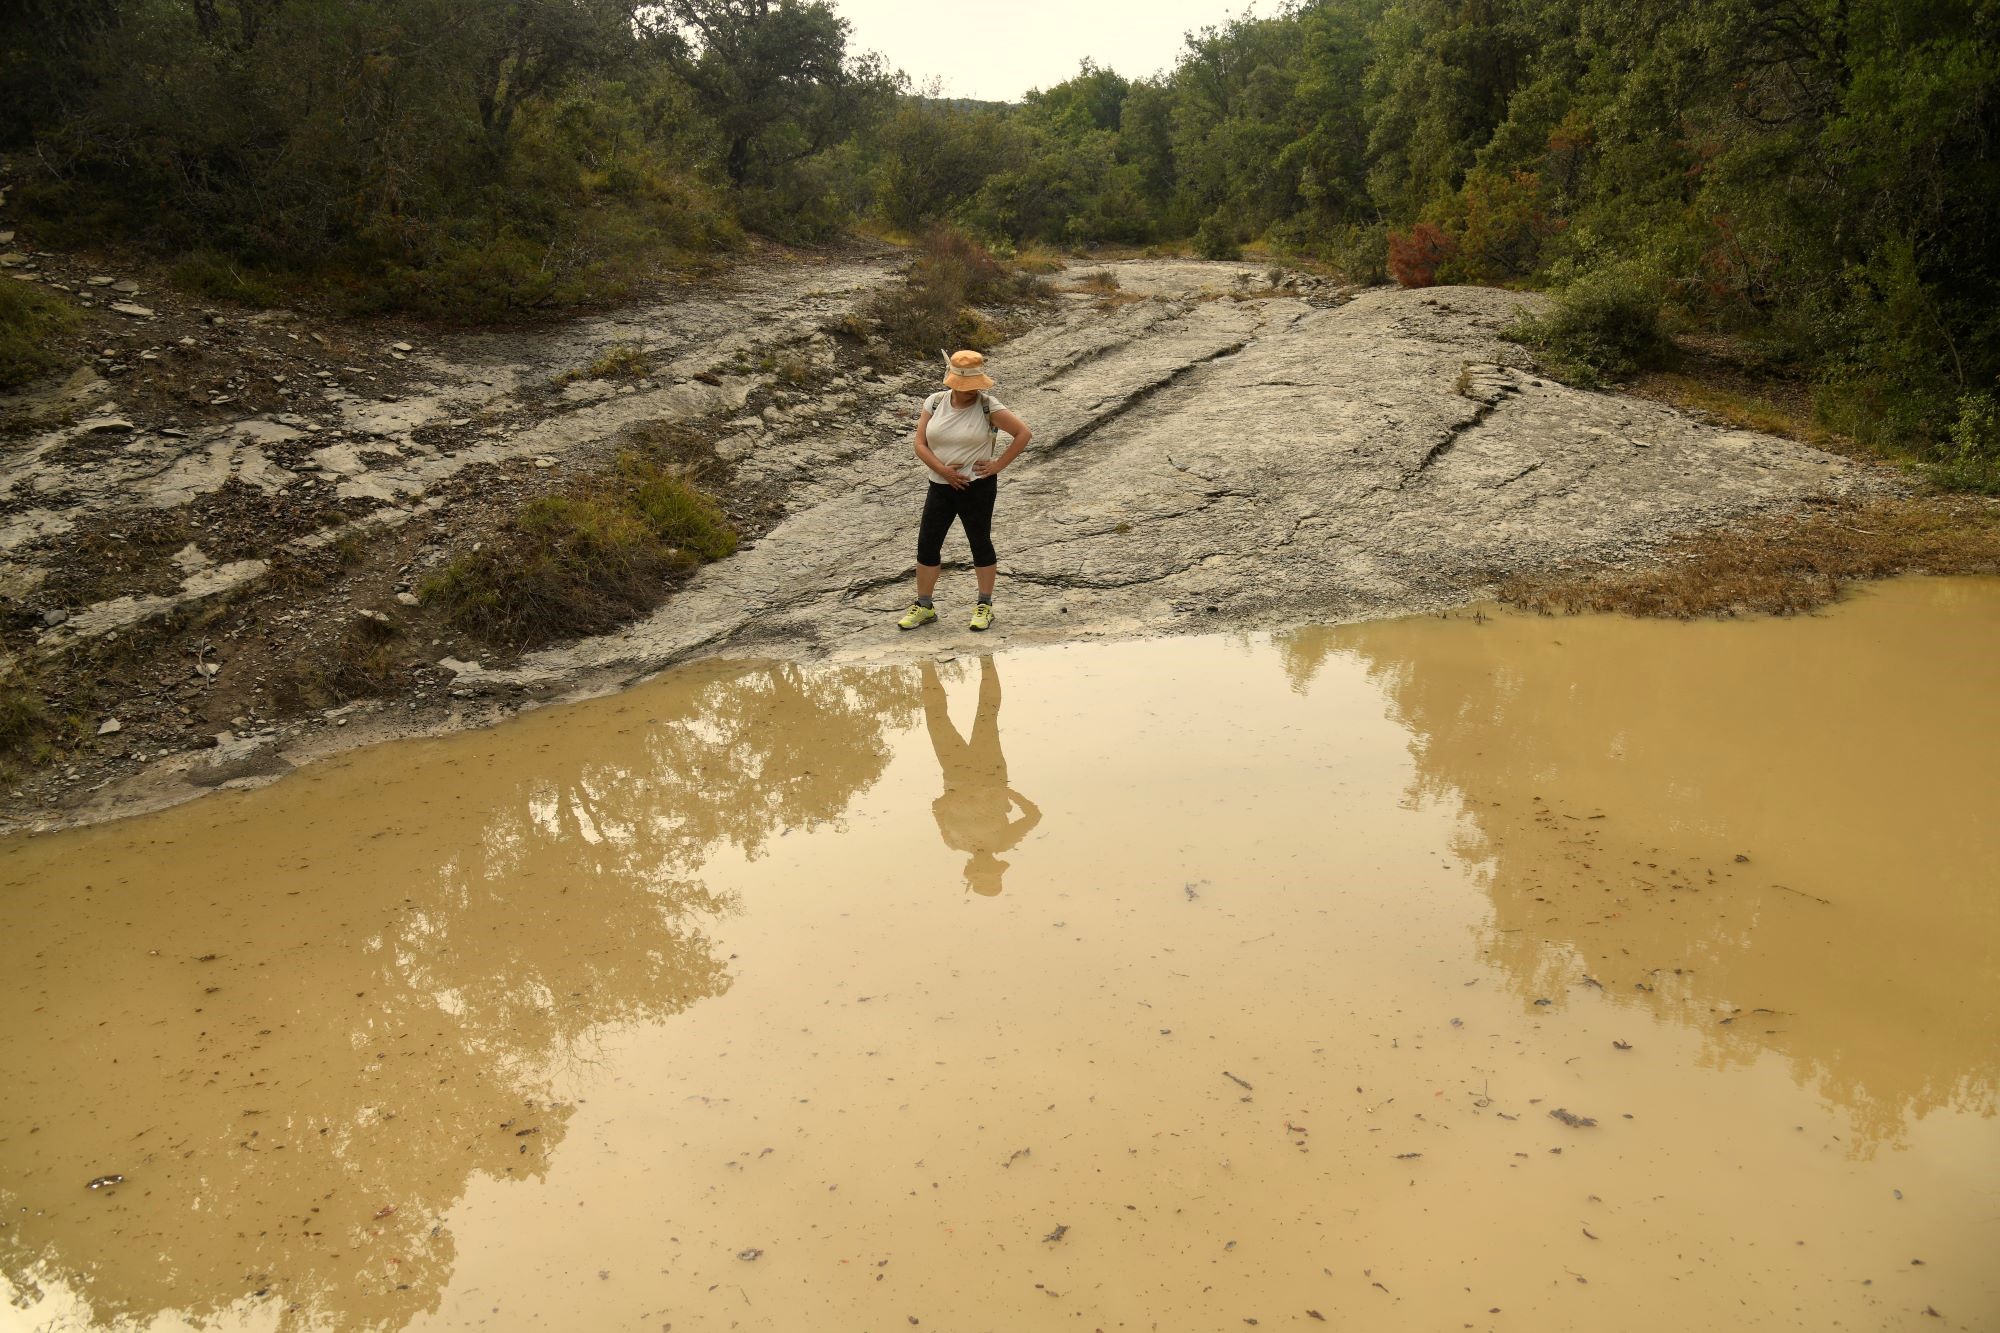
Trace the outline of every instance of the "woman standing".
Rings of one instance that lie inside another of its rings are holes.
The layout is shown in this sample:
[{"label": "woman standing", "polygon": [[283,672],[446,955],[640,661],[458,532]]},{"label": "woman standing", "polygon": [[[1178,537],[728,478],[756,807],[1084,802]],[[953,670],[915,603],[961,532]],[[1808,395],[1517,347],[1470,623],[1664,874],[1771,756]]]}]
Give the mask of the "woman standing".
[{"label": "woman standing", "polygon": [[[998,557],[990,536],[999,474],[1017,458],[1033,435],[1027,425],[988,392],[994,385],[981,352],[962,349],[947,358],[946,390],[927,399],[915,430],[915,453],[923,465],[929,484],[918,539],[916,600],[899,621],[899,630],[912,630],[937,620],[932,596],[941,571],[942,543],[955,519],[962,525],[972,553],[979,596],[969,627],[983,633],[992,623]],[[1012,438],[1008,448],[996,456],[997,434],[1004,431]]]}]

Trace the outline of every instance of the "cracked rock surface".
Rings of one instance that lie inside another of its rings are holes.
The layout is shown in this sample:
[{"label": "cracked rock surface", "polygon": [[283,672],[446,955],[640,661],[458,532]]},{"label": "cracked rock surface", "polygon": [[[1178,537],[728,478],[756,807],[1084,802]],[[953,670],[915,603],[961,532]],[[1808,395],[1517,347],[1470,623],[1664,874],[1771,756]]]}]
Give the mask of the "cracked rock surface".
[{"label": "cracked rock surface", "polygon": [[[1532,372],[1526,352],[1497,335],[1535,296],[1480,288],[1382,289],[1330,309],[1279,296],[1237,301],[1159,295],[1090,320],[1060,319],[997,350],[998,395],[1036,432],[1028,451],[1002,478],[994,532],[1001,553],[1000,622],[978,641],[963,630],[973,594],[961,535],[947,541],[939,627],[899,640],[890,622],[912,595],[915,529],[925,484],[907,443],[917,401],[896,401],[857,424],[868,446],[834,459],[789,441],[783,465],[811,473],[784,521],[755,546],[708,570],[653,616],[618,633],[533,654],[489,680],[542,683],[601,668],[652,668],[700,651],[871,654],[934,649],[940,638],[990,643],[1376,615],[1463,602],[1506,573],[1577,558],[1637,552],[1669,535],[1814,493],[1845,493],[1882,484],[1845,460],[1780,438],[1713,428],[1647,400],[1567,388]],[[1112,264],[1126,290],[1162,286],[1176,265]]]},{"label": "cracked rock surface", "polygon": [[[1651,401],[1559,386],[1499,332],[1539,297],[1481,288],[1336,292],[1321,279],[1248,265],[1141,259],[1074,266],[1026,331],[992,350],[999,397],[1034,428],[1032,444],[1001,480],[995,528],[1002,569],[994,629],[971,633],[972,580],[962,533],[947,539],[939,623],[905,635],[893,623],[911,597],[917,520],[928,482],[910,447],[916,412],[937,383],[934,361],[886,372],[887,348],[835,339],[849,312],[896,277],[895,256],[763,259],[720,283],[555,328],[399,342],[376,326],[314,326],[274,315],[179,323],[153,334],[160,363],[126,346],[29,407],[68,424],[30,428],[0,448],[0,605],[15,611],[0,665],[63,666],[121,722],[0,804],[0,827],[87,822],[165,805],[214,786],[261,781],[361,743],[490,723],[525,705],[610,688],[703,653],[865,659],[1113,636],[1334,621],[1438,608],[1478,597],[1505,575],[1585,558],[1638,558],[1664,538],[1807,497],[1887,489],[1884,473],[1775,437],[1715,428]],[[475,544],[531,497],[606,464],[633,430],[680,428],[718,463],[722,500],[751,517],[738,554],[698,570],[650,615],[615,632],[511,657],[457,635],[417,594],[426,572]],[[279,688],[302,667],[317,671],[358,634],[410,660],[380,695],[288,707]],[[233,344],[188,407],[134,382],[171,356],[218,357]],[[594,361],[618,346],[645,348],[639,377],[597,374]],[[126,664],[116,641],[149,633],[165,647]]]}]

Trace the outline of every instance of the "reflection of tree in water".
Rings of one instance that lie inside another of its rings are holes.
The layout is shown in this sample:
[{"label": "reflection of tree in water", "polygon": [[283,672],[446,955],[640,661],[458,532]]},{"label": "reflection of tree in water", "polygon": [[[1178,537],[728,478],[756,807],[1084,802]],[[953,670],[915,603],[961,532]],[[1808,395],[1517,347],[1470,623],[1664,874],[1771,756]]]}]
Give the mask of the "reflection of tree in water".
[{"label": "reflection of tree in water", "polygon": [[[1732,836],[1745,827],[1783,829],[1802,842],[1858,830],[1849,844],[1889,845],[1902,834],[1880,823],[1870,782],[1828,784],[1848,808],[1808,809],[1772,798],[1787,773],[1861,773],[1878,751],[1860,718],[1825,726],[1826,705],[1794,670],[1779,703],[1702,654],[1702,640],[1649,640],[1654,656],[1592,650],[1590,621],[1564,622],[1557,641],[1519,625],[1418,621],[1279,635],[1281,665],[1301,692],[1335,653],[1358,659],[1411,736],[1412,800],[1450,801],[1463,812],[1456,852],[1483,872],[1494,913],[1479,942],[1524,999],[1563,998],[1590,975],[1614,1001],[1671,1016],[1702,1032],[1715,1065],[1745,1064],[1767,1050],[1784,1056],[1798,1080],[1851,1111],[1862,1151],[1899,1136],[1910,1120],[1938,1109],[1991,1115],[2000,1103],[2000,1008],[1992,993],[1992,904],[1960,886],[1925,885],[1963,919],[1945,939],[1919,919],[1904,938],[1884,938],[1883,919],[1839,910],[1778,888],[1759,864],[1737,864]],[[1979,796],[1964,793],[1965,811],[1929,810],[1939,827],[1973,827]],[[1878,986],[1858,986],[1892,966],[1902,973]]]},{"label": "reflection of tree in water", "polygon": [[[97,1321],[148,1320],[164,1310],[203,1320],[260,1291],[284,1305],[281,1326],[396,1327],[437,1306],[455,1260],[452,1234],[440,1221],[477,1176],[540,1177],[571,1115],[549,1095],[550,1072],[584,1058],[604,1026],[665,1018],[730,984],[704,926],[731,906],[699,882],[700,867],[724,843],[756,856],[774,829],[833,820],[888,764],[885,730],[915,716],[915,679],[903,671],[810,672],[785,666],[734,672],[694,689],[668,682],[605,703],[528,719],[410,770],[393,751],[330,779],[285,782],[205,821],[202,807],[62,840],[42,839],[0,855],[0,881],[13,919],[35,923],[0,941],[0,1032],[0,1196],[13,1223],[0,1237],[0,1270],[22,1292],[40,1281],[86,1295]],[[128,1183],[93,1195],[82,1182],[116,1170]]]}]

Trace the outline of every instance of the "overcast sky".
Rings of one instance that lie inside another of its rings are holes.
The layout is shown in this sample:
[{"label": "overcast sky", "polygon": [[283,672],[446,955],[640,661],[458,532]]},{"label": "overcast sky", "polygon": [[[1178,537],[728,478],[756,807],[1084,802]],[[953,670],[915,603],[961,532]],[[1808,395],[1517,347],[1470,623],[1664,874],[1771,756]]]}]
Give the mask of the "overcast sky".
[{"label": "overcast sky", "polygon": [[943,95],[1014,102],[1032,88],[1046,88],[1073,76],[1084,57],[1135,80],[1172,67],[1186,31],[1221,22],[1248,9],[1265,15],[1277,8],[1273,0],[971,0],[834,0],[834,7],[851,24],[850,50],[876,50],[920,87],[933,77],[943,79]]}]

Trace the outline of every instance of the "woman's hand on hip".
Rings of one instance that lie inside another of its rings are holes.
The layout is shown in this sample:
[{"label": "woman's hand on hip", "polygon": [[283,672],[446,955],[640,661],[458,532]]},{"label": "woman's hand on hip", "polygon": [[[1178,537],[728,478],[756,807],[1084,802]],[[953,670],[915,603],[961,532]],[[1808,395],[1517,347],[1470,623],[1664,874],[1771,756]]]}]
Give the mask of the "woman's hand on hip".
[{"label": "woman's hand on hip", "polygon": [[965,489],[969,484],[968,479],[954,469],[947,468],[942,471],[942,478],[955,490]]},{"label": "woman's hand on hip", "polygon": [[975,477],[980,479],[996,476],[1003,470],[1003,465],[998,460],[990,459],[981,459],[975,461],[972,466]]}]

